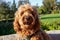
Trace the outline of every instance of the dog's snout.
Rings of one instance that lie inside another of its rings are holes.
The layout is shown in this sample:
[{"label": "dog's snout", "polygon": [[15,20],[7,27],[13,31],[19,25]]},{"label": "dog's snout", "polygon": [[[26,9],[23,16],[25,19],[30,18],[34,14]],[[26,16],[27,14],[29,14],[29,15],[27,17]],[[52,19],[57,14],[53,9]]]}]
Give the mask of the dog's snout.
[{"label": "dog's snout", "polygon": [[26,17],[28,16],[24,17],[28,20],[30,20],[30,17]]},{"label": "dog's snout", "polygon": [[25,16],[25,19],[30,20],[30,17],[29,16]]}]

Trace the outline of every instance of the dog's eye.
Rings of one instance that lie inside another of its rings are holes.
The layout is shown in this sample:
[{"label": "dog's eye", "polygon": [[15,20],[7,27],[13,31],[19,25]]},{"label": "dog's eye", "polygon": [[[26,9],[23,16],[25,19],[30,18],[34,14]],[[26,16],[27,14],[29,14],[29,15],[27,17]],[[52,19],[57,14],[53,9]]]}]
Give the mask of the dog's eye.
[{"label": "dog's eye", "polygon": [[24,12],[21,12],[21,16],[22,16]]},{"label": "dog's eye", "polygon": [[34,12],[32,12],[31,13],[34,17]]}]

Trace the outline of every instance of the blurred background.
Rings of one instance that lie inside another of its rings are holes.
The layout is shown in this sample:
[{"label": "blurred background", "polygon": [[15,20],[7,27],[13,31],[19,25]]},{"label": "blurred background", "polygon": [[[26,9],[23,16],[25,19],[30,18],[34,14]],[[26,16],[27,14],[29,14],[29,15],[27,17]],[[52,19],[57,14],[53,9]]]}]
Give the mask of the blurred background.
[{"label": "blurred background", "polygon": [[30,4],[37,9],[41,23],[41,27],[42,29],[47,31],[54,30],[60,30],[60,0],[0,0],[0,36],[3,35],[14,34],[15,32],[13,28],[14,15],[19,6],[23,4],[29,3]]}]

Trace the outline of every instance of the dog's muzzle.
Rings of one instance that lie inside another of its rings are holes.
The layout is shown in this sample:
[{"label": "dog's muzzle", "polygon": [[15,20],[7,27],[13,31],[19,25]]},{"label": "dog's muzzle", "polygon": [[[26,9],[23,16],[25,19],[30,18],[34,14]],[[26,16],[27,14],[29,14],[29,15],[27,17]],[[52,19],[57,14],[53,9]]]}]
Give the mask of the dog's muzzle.
[{"label": "dog's muzzle", "polygon": [[24,16],[23,19],[23,24],[26,25],[30,25],[33,21],[33,17],[29,16]]},{"label": "dog's muzzle", "polygon": [[28,16],[25,16],[24,19],[26,19],[28,22],[31,18],[32,21],[32,17]]}]

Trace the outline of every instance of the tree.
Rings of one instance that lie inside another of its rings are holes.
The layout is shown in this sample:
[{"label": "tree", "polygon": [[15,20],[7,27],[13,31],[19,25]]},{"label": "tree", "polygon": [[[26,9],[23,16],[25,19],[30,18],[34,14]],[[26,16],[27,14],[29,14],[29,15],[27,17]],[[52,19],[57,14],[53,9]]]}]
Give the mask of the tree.
[{"label": "tree", "polygon": [[17,10],[15,0],[13,0],[13,4],[11,6],[11,16],[9,17],[14,17],[14,14],[16,11]]},{"label": "tree", "polygon": [[57,2],[57,7],[60,11],[60,2]]},{"label": "tree", "polygon": [[18,3],[18,7],[21,5],[28,3],[30,4],[29,0],[19,0]]},{"label": "tree", "polygon": [[56,0],[43,0],[43,4],[49,13],[51,13],[52,10],[56,9]]},{"label": "tree", "polygon": [[41,14],[46,14],[47,13],[47,9],[43,6],[42,6],[38,8],[37,9],[38,13]]},{"label": "tree", "polygon": [[12,9],[14,11],[16,11],[16,7],[15,0],[13,0]]},{"label": "tree", "polygon": [[[0,4],[0,14],[1,18],[6,19],[6,17],[10,12],[10,8],[8,4],[9,3],[3,2]],[[2,16],[3,16],[3,17],[2,18]]]}]

